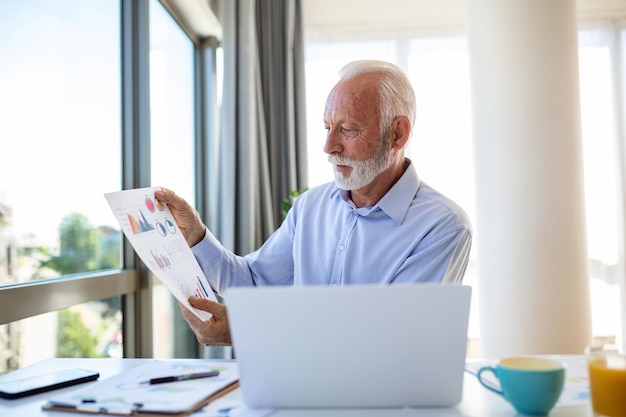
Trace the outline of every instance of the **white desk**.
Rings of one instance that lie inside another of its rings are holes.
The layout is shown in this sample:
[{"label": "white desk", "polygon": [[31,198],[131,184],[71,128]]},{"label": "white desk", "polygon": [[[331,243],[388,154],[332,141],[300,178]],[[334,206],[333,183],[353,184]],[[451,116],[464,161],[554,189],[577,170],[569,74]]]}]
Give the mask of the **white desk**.
[{"label": "white desk", "polygon": [[[457,407],[446,409],[417,409],[329,410],[280,410],[270,414],[274,417],[409,417],[413,416],[434,417],[519,417],[515,410],[499,396],[482,387],[473,375],[465,373],[463,400]],[[100,380],[109,377],[143,363],[150,359],[49,359],[15,371],[15,377],[26,377],[67,368],[82,368],[99,371],[101,375]],[[41,409],[49,397],[64,392],[83,388],[85,384],[79,385],[15,400],[0,399],[0,417],[35,417],[39,416],[56,417],[76,417],[85,414],[45,411]],[[552,417],[593,417],[590,405],[585,406],[554,408],[548,416]],[[226,395],[235,399],[240,399],[240,391],[236,390]]]}]

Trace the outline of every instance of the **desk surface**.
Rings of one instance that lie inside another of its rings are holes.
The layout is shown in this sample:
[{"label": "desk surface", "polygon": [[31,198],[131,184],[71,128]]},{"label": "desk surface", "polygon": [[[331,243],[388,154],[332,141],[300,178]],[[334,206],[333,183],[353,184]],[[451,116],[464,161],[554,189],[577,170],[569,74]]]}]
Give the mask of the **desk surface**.
[{"label": "desk surface", "polygon": [[[515,417],[519,416],[511,406],[499,396],[485,389],[479,384],[474,376],[466,372],[464,381],[463,400],[457,407],[444,409],[398,409],[388,410],[384,409],[366,410],[279,410],[272,413],[272,417],[324,417],[328,416],[347,417],[408,417],[412,416],[435,417]],[[67,359],[58,358],[46,360],[14,372],[16,379],[67,368],[82,368],[99,371],[101,375],[100,380],[114,375],[146,362],[151,359]],[[52,412],[47,412],[40,409],[50,396],[83,388],[85,384],[14,400],[0,399],[0,417],[35,417],[39,416],[56,417],[75,417],[81,415],[76,413]],[[586,406],[568,407],[557,407],[550,412],[549,417],[590,417],[594,416],[588,403]],[[239,390],[226,394],[233,399],[237,400],[241,399]]]}]

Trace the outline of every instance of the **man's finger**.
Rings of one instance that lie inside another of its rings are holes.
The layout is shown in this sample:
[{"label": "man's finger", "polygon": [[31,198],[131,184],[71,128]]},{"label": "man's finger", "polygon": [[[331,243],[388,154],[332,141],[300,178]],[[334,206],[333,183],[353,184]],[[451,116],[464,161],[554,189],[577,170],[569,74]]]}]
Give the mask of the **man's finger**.
[{"label": "man's finger", "polygon": [[192,306],[201,310],[206,311],[214,315],[221,317],[225,315],[225,305],[206,299],[202,299],[194,296],[190,296],[189,301]]},{"label": "man's finger", "polygon": [[171,208],[177,210],[190,211],[194,211],[191,207],[186,201],[185,199],[178,195],[173,191],[163,187],[160,189],[155,191],[155,196],[157,200],[166,204]]},{"label": "man's finger", "polygon": [[192,328],[198,327],[198,326],[202,325],[203,321],[193,312],[186,306],[183,304],[179,302],[179,306],[181,310],[181,313],[183,317],[189,324]]},{"label": "man's finger", "polygon": [[171,206],[175,207],[181,204],[182,197],[178,196],[175,192],[169,189],[161,187],[161,189],[155,191],[155,197],[161,202],[163,202]]}]

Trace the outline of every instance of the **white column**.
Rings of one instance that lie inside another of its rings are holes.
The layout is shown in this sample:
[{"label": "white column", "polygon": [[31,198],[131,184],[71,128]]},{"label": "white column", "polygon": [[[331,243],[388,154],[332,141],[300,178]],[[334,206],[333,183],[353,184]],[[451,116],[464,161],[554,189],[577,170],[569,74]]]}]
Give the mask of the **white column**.
[{"label": "white column", "polygon": [[486,357],[499,357],[517,354],[582,353],[591,340],[583,186],[577,50],[576,5],[575,0],[467,0],[467,11],[471,70],[477,197],[477,243],[480,301],[479,305],[481,354]]}]

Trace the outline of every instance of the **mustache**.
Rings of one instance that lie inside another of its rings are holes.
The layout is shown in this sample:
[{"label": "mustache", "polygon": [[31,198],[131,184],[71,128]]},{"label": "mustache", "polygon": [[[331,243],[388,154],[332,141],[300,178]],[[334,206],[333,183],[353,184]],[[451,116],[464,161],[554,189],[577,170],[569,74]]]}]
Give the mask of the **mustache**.
[{"label": "mustache", "polygon": [[327,155],[327,157],[328,161],[334,165],[338,165],[351,166],[356,165],[354,164],[359,162],[351,158],[340,155],[332,154],[331,155]]}]

